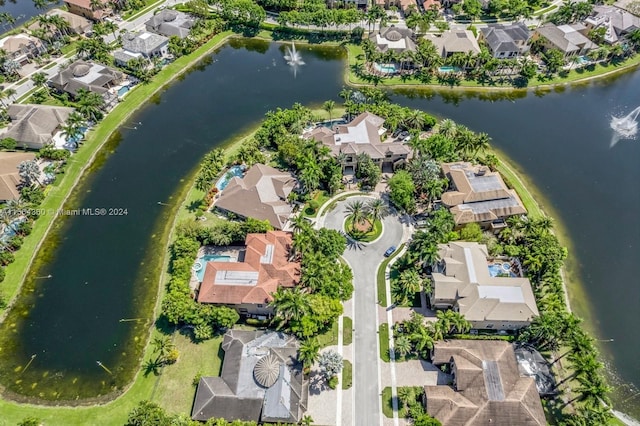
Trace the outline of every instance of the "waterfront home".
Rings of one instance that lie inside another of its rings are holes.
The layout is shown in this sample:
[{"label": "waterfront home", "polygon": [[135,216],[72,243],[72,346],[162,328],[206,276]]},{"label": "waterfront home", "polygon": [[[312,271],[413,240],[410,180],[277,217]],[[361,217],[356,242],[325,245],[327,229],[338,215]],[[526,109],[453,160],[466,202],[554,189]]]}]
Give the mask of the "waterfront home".
[{"label": "waterfront home", "polygon": [[529,325],[539,314],[530,282],[527,278],[519,276],[519,267],[514,263],[504,260],[490,262],[486,245],[482,245],[475,242],[463,242],[457,241],[438,245],[440,261],[434,265],[431,278],[433,283],[429,301],[433,309],[453,309],[459,312],[471,323],[473,329],[516,330]]},{"label": "waterfront home", "polygon": [[206,263],[203,279],[198,292],[197,298],[198,302],[224,305],[237,310],[242,315],[250,315],[269,316],[273,314],[273,309],[268,305],[273,299],[272,294],[280,287],[292,288],[300,282],[300,263],[290,261],[290,254],[293,241],[291,233],[280,231],[270,231],[265,234],[248,234],[245,240],[245,248],[241,262],[223,261],[210,261]]},{"label": "waterfront home", "polygon": [[385,9],[388,9],[392,7],[396,7],[404,16],[408,16],[409,14],[418,11],[417,7],[418,3],[416,0],[375,0],[375,4]]},{"label": "waterfront home", "polygon": [[528,42],[531,36],[529,29],[523,22],[518,22],[513,24],[505,25],[499,24],[495,25],[491,25],[481,28],[480,38],[487,46],[493,57],[501,59],[518,57],[525,53],[529,50]]},{"label": "waterfront home", "polygon": [[384,126],[384,118],[368,112],[364,112],[347,124],[337,126],[335,132],[324,126],[319,126],[303,135],[307,139],[314,139],[320,142],[331,150],[332,155],[339,158],[344,174],[355,174],[359,154],[366,154],[384,170],[391,171],[398,166],[405,164],[412,154],[411,148],[404,143],[396,142],[383,143],[380,137],[386,133]]},{"label": "waterfront home", "polygon": [[551,23],[549,23],[536,28],[533,33],[532,41],[541,40],[544,49],[554,48],[562,52],[565,57],[576,55],[585,55],[590,51],[599,47],[587,37],[588,30],[586,26],[580,23],[563,25],[557,26]]},{"label": "waterfront home", "polygon": [[70,13],[90,19],[94,21],[100,21],[112,14],[111,4],[111,0],[99,0],[100,5],[93,5],[91,0],[64,0],[64,3]]},{"label": "waterfront home", "polygon": [[21,178],[18,171],[18,167],[21,162],[34,160],[37,154],[30,152],[0,152],[0,204],[8,201],[18,199],[20,196],[19,188],[21,183]]},{"label": "waterfront home", "polygon": [[449,179],[450,185],[448,190],[441,195],[442,202],[452,213],[456,227],[462,226],[468,223],[479,223],[482,227],[491,229],[495,231],[506,226],[504,220],[509,216],[525,214],[526,210],[516,191],[507,187],[498,172],[492,172],[487,166],[473,165],[467,162],[455,162],[441,164],[444,176]]},{"label": "waterfront home", "polygon": [[18,34],[12,35],[0,39],[0,49],[4,50],[7,54],[8,58],[13,60],[22,65],[24,65],[47,51],[42,41],[35,37],[22,33]]},{"label": "waterfront home", "polygon": [[293,209],[288,200],[289,195],[297,185],[297,181],[291,173],[285,172],[263,164],[256,164],[247,171],[244,177],[234,176],[218,196],[215,202],[215,208],[238,215],[244,218],[252,218],[260,220],[267,220],[275,229],[283,229],[292,213]]},{"label": "waterfront home", "polygon": [[465,54],[472,53],[476,55],[480,53],[480,48],[474,35],[470,30],[449,30],[445,31],[441,34],[432,34],[432,33],[425,35],[425,38],[433,43],[441,57],[446,58],[456,53],[461,53]]},{"label": "waterfront home", "polygon": [[302,418],[307,408],[309,384],[302,371],[302,364],[297,358],[299,343],[294,337],[279,332],[258,330],[252,331],[235,330],[231,329],[225,334],[222,346],[225,354],[220,377],[202,377],[198,384],[192,409],[192,420],[205,421],[211,418],[222,418],[230,421],[237,420],[264,423],[298,423]]},{"label": "waterfront home", "polygon": [[167,56],[168,50],[169,39],[161,35],[144,31],[138,34],[130,32],[125,33],[122,37],[122,48],[114,51],[113,55],[117,64],[126,65],[133,59],[143,58],[149,60],[155,57],[160,58]]},{"label": "waterfront home", "polygon": [[[52,9],[45,14],[48,16],[58,16],[65,20],[69,25],[68,30],[73,33],[78,35],[82,35],[91,30],[93,25],[91,21],[81,16],[59,9]],[[27,28],[32,31],[40,29],[40,25],[38,21],[36,21]]]},{"label": "waterfront home", "polygon": [[377,51],[384,53],[384,52],[391,51],[398,53],[408,51],[412,52],[416,51],[415,37],[413,31],[407,28],[400,28],[393,26],[382,28],[378,31],[374,31],[370,33],[369,38],[376,46]]},{"label": "waterfront home", "polygon": [[604,41],[609,44],[613,45],[621,41],[627,35],[640,28],[640,18],[628,12],[613,6],[607,5],[597,5],[593,7],[592,15],[587,18],[583,21],[588,30],[600,28],[605,28]]},{"label": "waterfront home", "polygon": [[77,60],[50,78],[48,82],[51,87],[60,92],[67,93],[75,97],[81,89],[100,94],[105,100],[106,105],[110,106],[117,101],[117,95],[113,88],[123,81],[125,74],[107,66],[89,61]]},{"label": "waterfront home", "polygon": [[503,426],[543,426],[547,424],[534,378],[520,376],[512,344],[502,341],[458,340],[449,340],[442,342],[436,342],[432,351],[432,363],[437,366],[447,366],[453,377],[453,383],[449,385],[435,385],[425,386],[425,406],[427,413],[441,422],[443,426],[465,426],[480,425]]},{"label": "waterfront home", "polygon": [[32,149],[39,149],[46,145],[50,144],[55,134],[59,132],[66,123],[66,121],[74,110],[73,108],[65,107],[42,105],[18,104],[11,104],[6,111],[11,120],[7,132],[2,135],[3,138],[12,138],[17,142],[17,146]]},{"label": "waterfront home", "polygon": [[145,23],[147,31],[153,32],[167,37],[176,36],[180,38],[185,38],[189,35],[191,27],[195,24],[195,19],[189,15],[178,11],[167,9],[163,9],[146,22]]}]

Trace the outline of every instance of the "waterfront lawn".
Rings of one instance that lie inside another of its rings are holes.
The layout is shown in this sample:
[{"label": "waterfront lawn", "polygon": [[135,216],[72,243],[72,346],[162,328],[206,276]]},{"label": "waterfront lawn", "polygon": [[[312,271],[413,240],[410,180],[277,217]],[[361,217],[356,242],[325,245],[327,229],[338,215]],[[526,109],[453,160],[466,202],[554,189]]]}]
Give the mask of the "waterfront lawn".
[{"label": "waterfront lawn", "polygon": [[220,376],[224,353],[221,347],[223,336],[216,336],[215,338],[198,343],[193,343],[191,336],[176,332],[173,337],[173,342],[180,354],[178,361],[174,364],[164,367],[159,378],[153,400],[170,413],[179,413],[190,414],[196,387],[192,383],[196,375],[207,376]]},{"label": "waterfront lawn", "polygon": [[538,203],[530,191],[531,189],[536,187],[531,184],[525,185],[521,177],[523,173],[518,174],[513,170],[513,166],[504,162],[505,156],[497,153],[500,159],[496,167],[497,171],[501,174],[507,185],[513,188],[521,199],[530,217],[535,218],[540,218],[545,216]]}]

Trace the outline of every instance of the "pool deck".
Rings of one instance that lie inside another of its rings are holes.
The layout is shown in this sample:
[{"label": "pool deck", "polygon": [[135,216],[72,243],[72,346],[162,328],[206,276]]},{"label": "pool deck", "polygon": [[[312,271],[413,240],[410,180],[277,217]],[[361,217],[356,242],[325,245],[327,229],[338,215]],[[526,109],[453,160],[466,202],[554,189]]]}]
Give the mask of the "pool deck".
[{"label": "pool deck", "polygon": [[[206,255],[229,256],[229,262],[237,262],[243,260],[245,247],[243,246],[203,246],[199,248],[197,256],[194,262],[194,264],[202,257]],[[195,271],[192,268],[191,272],[190,286],[191,290],[196,290],[199,288],[200,282]],[[206,268],[206,264],[203,264],[203,268]]]}]

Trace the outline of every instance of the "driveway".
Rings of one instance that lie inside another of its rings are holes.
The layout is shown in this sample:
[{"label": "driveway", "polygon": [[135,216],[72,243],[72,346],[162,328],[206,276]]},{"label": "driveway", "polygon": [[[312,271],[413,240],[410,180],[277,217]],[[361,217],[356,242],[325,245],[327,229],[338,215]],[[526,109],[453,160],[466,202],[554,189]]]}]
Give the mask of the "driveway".
[{"label": "driveway", "polygon": [[[345,418],[345,423],[360,426],[370,426],[382,424],[380,377],[380,367],[378,331],[377,296],[376,281],[378,265],[384,260],[383,252],[392,245],[399,246],[403,236],[403,226],[397,215],[389,215],[383,221],[383,234],[376,242],[363,244],[359,246],[350,244],[343,256],[352,268],[354,277],[354,300],[353,323],[355,331],[353,342],[353,373],[354,417],[353,422],[348,422]],[[374,196],[354,196],[338,203],[332,211],[328,212],[323,222],[324,227],[342,231],[344,219],[346,218],[345,208],[348,203],[358,200],[368,202]]]}]

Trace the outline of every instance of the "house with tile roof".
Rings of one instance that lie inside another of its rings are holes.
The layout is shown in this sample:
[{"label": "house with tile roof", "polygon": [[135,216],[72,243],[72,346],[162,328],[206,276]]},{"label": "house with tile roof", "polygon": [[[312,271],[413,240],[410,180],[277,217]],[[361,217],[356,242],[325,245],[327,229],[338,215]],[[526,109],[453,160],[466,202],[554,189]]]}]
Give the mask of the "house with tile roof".
[{"label": "house with tile roof", "polygon": [[155,57],[162,58],[168,54],[168,48],[169,40],[166,36],[144,31],[138,34],[130,32],[125,33],[122,37],[122,48],[114,51],[113,54],[117,64],[126,65],[130,60],[139,58],[150,59]]},{"label": "house with tile roof", "polygon": [[448,365],[454,380],[452,385],[425,386],[425,407],[428,414],[441,422],[443,426],[471,426],[480,425],[503,426],[543,426],[547,424],[534,378],[521,376],[512,344],[501,341],[462,340],[449,340],[442,342],[436,342],[432,351],[432,363],[437,366]]},{"label": "house with tile roof", "polygon": [[291,233],[280,231],[270,231],[265,234],[248,234],[246,238],[242,261],[232,262],[211,261],[206,264],[203,279],[200,285],[197,297],[198,302],[227,306],[237,310],[242,315],[273,315],[273,309],[268,305],[273,299],[272,294],[280,287],[290,288],[296,286],[300,280],[300,262],[290,262],[290,252],[293,241]]},{"label": "house with tile roof", "polygon": [[412,149],[402,142],[393,142],[383,143],[380,137],[386,133],[383,118],[368,112],[364,112],[347,124],[337,126],[335,131],[323,126],[318,126],[302,136],[307,139],[314,139],[329,148],[333,156],[340,158],[344,174],[355,174],[359,154],[367,154],[377,164],[382,168],[394,169],[403,164],[412,156]]},{"label": "house with tile roof", "polygon": [[473,329],[516,330],[529,325],[539,314],[530,281],[526,278],[510,273],[501,273],[506,270],[501,268],[497,274],[490,263],[486,245],[470,242],[457,241],[438,245],[440,261],[433,267],[432,277],[432,291],[429,296],[432,309],[453,309],[459,312],[471,323]]},{"label": "house with tile roof", "polygon": [[448,189],[441,197],[443,205],[449,209],[454,218],[455,225],[459,227],[469,223],[477,223],[486,228],[496,230],[505,226],[505,219],[514,215],[526,214],[526,210],[516,191],[507,187],[499,173],[491,171],[487,166],[474,165],[467,162],[441,163],[443,173],[449,180],[450,184]]},{"label": "house with tile roof", "polygon": [[35,37],[22,33],[17,33],[19,34],[10,35],[0,39],[0,49],[4,50],[7,53],[9,58],[19,63],[20,65],[24,65],[42,54],[46,52],[46,48],[41,40]]},{"label": "house with tile roof", "polygon": [[523,22],[518,22],[507,25],[497,24],[481,28],[480,40],[485,42],[494,58],[501,59],[512,58],[520,56],[529,50],[528,42],[531,36],[529,29]]},{"label": "house with tile roof", "polygon": [[225,354],[220,377],[202,377],[198,385],[192,410],[192,420],[205,421],[212,418],[222,418],[230,422],[235,420],[248,421],[259,423],[299,423],[308,407],[309,384],[303,373],[302,364],[297,358],[299,343],[294,337],[279,332],[258,330],[252,331],[230,330],[225,334],[222,346]]},{"label": "house with tile roof", "polygon": [[125,74],[107,66],[89,61],[78,60],[67,67],[61,70],[47,81],[51,87],[61,92],[65,92],[75,97],[81,89],[100,94],[105,100],[107,106],[117,101],[117,94],[113,88],[123,81]]},{"label": "house with tile roof", "polygon": [[598,28],[605,28],[604,42],[611,45],[619,43],[625,36],[640,28],[640,18],[626,11],[610,5],[594,5],[592,14],[583,21],[588,30],[592,30]]},{"label": "house with tile roof", "polygon": [[18,199],[20,196],[19,188],[21,183],[21,178],[18,171],[19,164],[24,161],[31,161],[35,159],[36,154],[31,152],[0,152],[0,202],[5,202],[11,200]]},{"label": "house with tile roof", "polygon": [[17,104],[12,104],[7,108],[7,113],[11,120],[7,132],[3,134],[3,138],[11,138],[15,140],[18,146],[31,149],[39,149],[52,142],[54,135],[62,129],[70,115],[74,112],[74,108],[43,105]]},{"label": "house with tile roof", "polygon": [[592,50],[599,47],[587,37],[588,30],[586,26],[579,23],[556,26],[550,22],[535,29],[532,37],[532,41],[541,39],[545,49],[554,48],[562,52],[565,57],[576,55],[585,55]]},{"label": "house with tile roof", "polygon": [[[45,13],[48,17],[54,16],[58,16],[65,20],[69,25],[68,30],[78,35],[84,34],[88,31],[90,31],[93,25],[89,20],[81,16],[69,12],[61,9],[54,8]],[[40,24],[36,21],[27,28],[32,31],[40,29]]]},{"label": "house with tile roof", "polygon": [[167,9],[163,9],[148,20],[145,24],[146,30],[167,37],[176,36],[180,38],[185,38],[189,35],[191,27],[195,24],[195,19],[191,16],[185,13],[174,10]]},{"label": "house with tile roof", "polygon": [[468,30],[448,30],[440,34],[429,33],[424,37],[431,41],[435,46],[438,52],[444,59],[456,53],[468,53],[479,54],[481,50],[473,33]]},{"label": "house with tile roof", "polygon": [[411,29],[405,28],[400,28],[393,25],[374,31],[369,34],[369,38],[375,45],[378,51],[383,53],[388,51],[399,52],[409,51],[414,52],[417,50],[414,33]]},{"label": "house with tile roof", "polygon": [[283,229],[293,211],[292,207],[287,201],[289,195],[297,185],[297,181],[291,173],[285,172],[263,164],[256,164],[249,169],[243,177],[233,177],[219,195],[214,204],[215,208],[246,218],[250,217],[260,220],[267,220],[275,229]]},{"label": "house with tile roof", "polygon": [[112,14],[111,4],[110,0],[100,0],[101,6],[97,7],[92,6],[91,0],[64,0],[64,3],[70,13],[90,19],[94,21],[100,21]]}]

